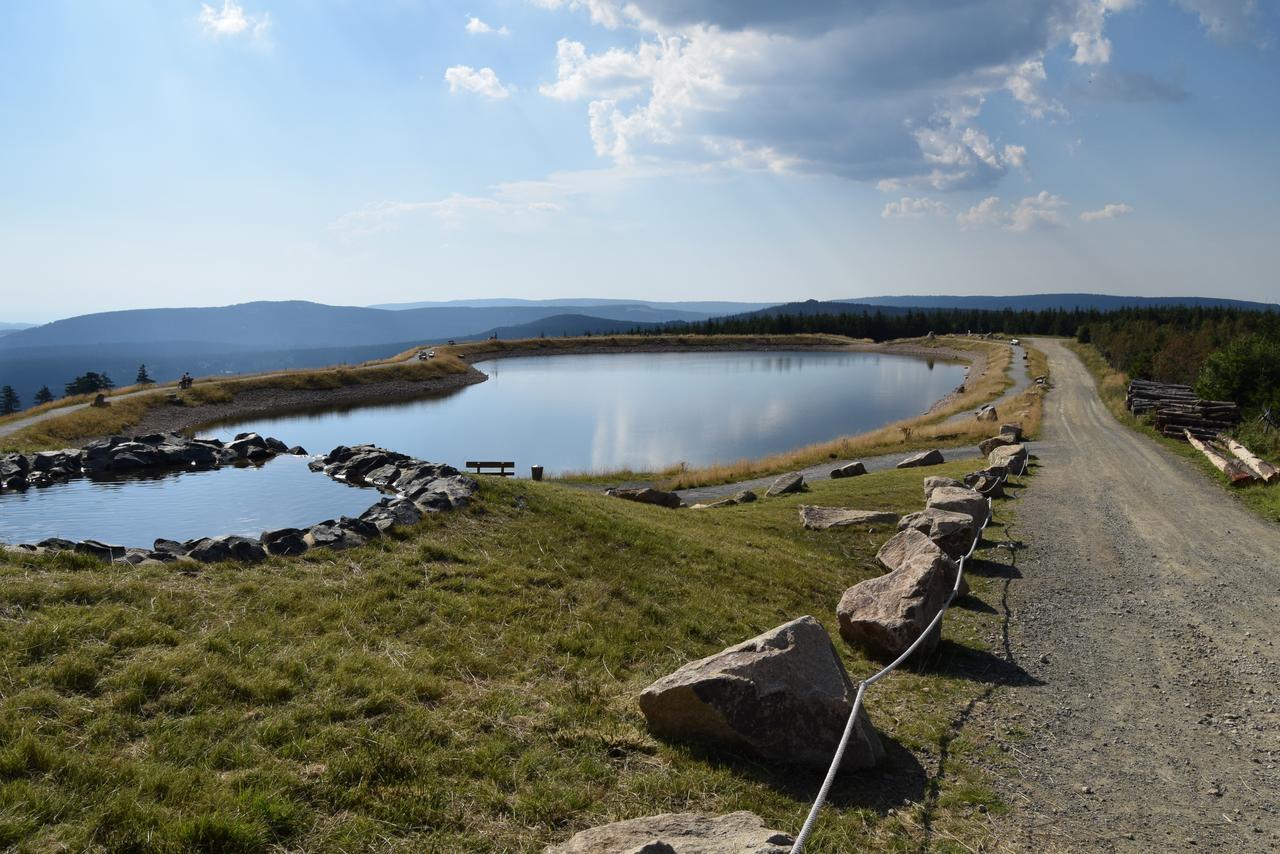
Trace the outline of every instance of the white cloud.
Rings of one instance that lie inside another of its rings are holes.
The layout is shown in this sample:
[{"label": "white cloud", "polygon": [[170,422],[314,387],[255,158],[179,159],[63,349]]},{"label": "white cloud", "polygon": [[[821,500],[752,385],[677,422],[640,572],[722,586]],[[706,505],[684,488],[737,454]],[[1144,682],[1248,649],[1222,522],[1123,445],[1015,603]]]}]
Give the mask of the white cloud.
[{"label": "white cloud", "polygon": [[1079,219],[1085,222],[1093,222],[1101,220],[1112,219],[1127,215],[1132,213],[1132,207],[1124,203],[1109,203],[1099,210],[1081,212]]},{"label": "white cloud", "polygon": [[1076,49],[1072,59],[1074,63],[1082,65],[1102,65],[1110,62],[1112,47],[1110,40],[1098,32],[1081,32],[1072,33],[1071,40]]},{"label": "white cloud", "polygon": [[1258,37],[1257,26],[1261,17],[1257,0],[1174,0],[1178,6],[1189,12],[1197,15],[1201,24],[1210,36],[1224,42],[1256,40],[1265,41],[1266,36]]},{"label": "white cloud", "polygon": [[948,208],[943,202],[925,197],[903,197],[899,200],[887,203],[881,213],[882,218],[918,218],[926,215],[945,216],[950,212]]},{"label": "white cloud", "polygon": [[258,41],[266,40],[271,24],[270,13],[254,14],[247,14],[242,6],[234,0],[224,0],[220,11],[207,4],[203,4],[198,18],[204,33],[216,37],[238,36],[246,34]]},{"label": "white cloud", "polygon": [[484,35],[489,34],[504,35],[509,35],[509,31],[504,25],[496,29],[484,21],[474,16],[469,16],[464,30],[471,35]]},{"label": "white cloud", "polygon": [[463,92],[476,94],[493,99],[505,99],[514,91],[514,87],[507,86],[502,83],[492,68],[485,67],[478,70],[465,65],[456,65],[445,70],[444,79],[449,85],[450,91],[454,93]]},{"label": "white cloud", "polygon": [[1012,232],[1025,232],[1035,229],[1065,227],[1066,223],[1061,214],[1061,209],[1067,206],[1066,202],[1056,195],[1043,191],[1036,195],[1025,198],[1007,208],[1003,208],[999,197],[991,196],[957,216],[957,222],[964,231],[987,227],[999,227]]}]

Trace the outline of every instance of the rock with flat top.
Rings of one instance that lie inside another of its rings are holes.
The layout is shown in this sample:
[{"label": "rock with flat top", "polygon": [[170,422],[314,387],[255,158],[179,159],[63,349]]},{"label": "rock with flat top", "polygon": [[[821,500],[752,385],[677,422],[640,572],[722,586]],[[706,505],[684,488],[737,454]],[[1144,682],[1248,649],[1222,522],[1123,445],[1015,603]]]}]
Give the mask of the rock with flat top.
[{"label": "rock with flat top", "polygon": [[[877,658],[890,660],[900,655],[921,636],[945,602],[957,570],[956,564],[925,536],[913,530],[898,533],[881,551],[883,563],[896,562],[899,567],[885,575],[862,582],[846,590],[837,608],[841,636],[850,644]],[[919,651],[926,654],[936,647],[941,635],[939,624],[926,638]],[[899,543],[890,548],[896,539]]]},{"label": "rock with flat top", "polygon": [[989,468],[1002,467],[1013,473],[1020,472],[1028,457],[1026,447],[1020,443],[996,448],[989,452],[987,458]]},{"label": "rock with flat top", "polygon": [[959,481],[952,478],[940,476],[930,476],[924,478],[923,487],[924,498],[927,503],[933,490],[942,487],[961,487],[965,485]]},{"label": "rock with flat top", "polygon": [[[967,551],[972,543],[972,536],[962,539],[970,529],[963,529],[954,536],[959,553],[953,555],[929,534],[916,527],[899,528],[899,533],[885,543],[877,554],[877,560],[891,572],[895,572],[909,565],[914,558],[923,555],[932,560],[939,560],[940,556],[947,559],[943,566],[945,586],[948,591],[953,584],[960,567],[954,562]],[[967,595],[969,591],[967,581],[962,578],[959,596]],[[962,517],[967,521],[967,515],[947,513],[952,517]],[[937,527],[946,528],[948,524],[944,522]]]},{"label": "rock with flat top", "polygon": [[953,512],[936,508],[928,509],[903,517],[898,526],[899,531],[913,530],[925,535],[950,557],[956,559],[968,553],[977,530],[972,517],[967,514]]},{"label": "rock with flat top", "polygon": [[904,468],[919,467],[936,465],[946,462],[940,450],[932,449],[927,451],[921,452],[908,457],[898,463],[896,467],[900,469]]},{"label": "rock with flat top", "polygon": [[981,528],[986,523],[989,508],[987,498],[969,487],[959,486],[955,487],[941,487],[932,491],[925,507],[966,514],[972,518],[976,527]]},{"label": "rock with flat top", "polygon": [[647,487],[640,488],[615,488],[606,490],[606,494],[612,496],[635,502],[655,505],[672,509],[680,507],[682,502],[679,496],[672,492],[667,492]]},{"label": "rock with flat top", "polygon": [[616,822],[582,831],[563,843],[546,847],[543,854],[788,854],[794,841],[793,837],[783,832],[766,828],[762,819],[750,812],[740,811],[717,817],[690,813],[664,814]]},{"label": "rock with flat top", "polygon": [[805,528],[813,530],[821,530],[846,526],[870,526],[884,524],[896,524],[900,517],[895,512],[859,510],[843,508],[806,505],[801,505],[800,510],[800,517]]},{"label": "rock with flat top", "polygon": [[806,486],[803,475],[797,471],[779,476],[766,491],[766,497],[774,497],[786,494],[796,493],[804,490]]},{"label": "rock with flat top", "polygon": [[832,470],[830,474],[830,478],[837,479],[862,475],[866,473],[865,463],[858,461],[854,461],[838,467]]},{"label": "rock with flat top", "polygon": [[[737,748],[748,748],[769,761],[826,769],[840,740],[857,691],[849,679],[825,629],[812,616],[804,616],[706,658],[688,664],[649,685],[638,698],[651,731],[663,737],[707,742]],[[868,718],[860,712],[842,767],[846,769],[870,768],[884,756],[883,748]]]},{"label": "rock with flat top", "polygon": [[1019,441],[1009,434],[1002,433],[986,439],[979,443],[978,447],[981,453],[986,456],[999,447],[1004,447],[1019,444]]},{"label": "rock with flat top", "polygon": [[985,469],[966,474],[963,479],[964,485],[979,492],[985,496],[997,498],[1004,496],[1003,484],[1004,470],[994,470]]},{"label": "rock with flat top", "polygon": [[1021,442],[1023,438],[1023,430],[1020,424],[1011,423],[1001,424],[1000,431],[1001,434],[1010,436],[1017,442]]},{"label": "rock with flat top", "polygon": [[700,503],[692,505],[691,509],[699,510],[733,506],[757,501],[758,497],[752,490],[743,490],[729,497],[710,503]]}]

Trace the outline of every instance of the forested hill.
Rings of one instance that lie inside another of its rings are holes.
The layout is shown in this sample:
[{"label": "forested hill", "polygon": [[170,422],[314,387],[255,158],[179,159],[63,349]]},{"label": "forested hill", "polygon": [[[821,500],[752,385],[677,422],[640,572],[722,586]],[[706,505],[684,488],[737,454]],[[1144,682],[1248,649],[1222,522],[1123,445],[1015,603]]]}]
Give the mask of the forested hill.
[{"label": "forested hill", "polygon": [[1280,310],[1280,305],[1231,299],[1207,297],[1153,297],[1076,293],[1048,293],[1002,296],[963,296],[929,295],[885,296],[849,299],[841,301],[874,306],[910,307],[920,309],[965,309],[1030,311],[1059,310],[1089,310],[1112,311],[1127,308],[1193,307],[1208,308],[1233,308],[1245,310]]}]

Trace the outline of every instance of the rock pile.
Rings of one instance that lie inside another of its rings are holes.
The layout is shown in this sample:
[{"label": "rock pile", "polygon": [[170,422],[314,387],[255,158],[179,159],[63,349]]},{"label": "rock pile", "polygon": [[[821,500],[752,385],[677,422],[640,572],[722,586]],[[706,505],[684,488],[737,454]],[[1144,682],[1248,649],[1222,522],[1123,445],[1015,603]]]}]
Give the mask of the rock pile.
[{"label": "rock pile", "polygon": [[[35,544],[5,545],[4,550],[24,554],[69,551],[140,566],[181,561],[208,563],[223,561],[257,562],[271,555],[299,555],[313,548],[344,549],[362,545],[396,526],[417,523],[425,514],[465,507],[479,485],[450,466],[426,462],[369,445],[350,447],[340,446],[308,466],[336,480],[375,488],[387,494],[359,516],[325,520],[303,529],[289,528],[265,532],[258,538],[228,535],[177,541],[158,538],[150,549],[111,545],[91,540],[76,542],[54,538]],[[278,440],[247,432],[226,443],[213,439],[190,439],[169,435],[146,436],[131,440],[115,437],[77,449],[33,455],[7,455],[0,463],[20,467],[15,456],[40,473],[69,472],[68,478],[104,472],[132,472],[154,467],[216,468],[228,464],[259,463],[281,453],[306,454],[300,447],[289,448]]]}]

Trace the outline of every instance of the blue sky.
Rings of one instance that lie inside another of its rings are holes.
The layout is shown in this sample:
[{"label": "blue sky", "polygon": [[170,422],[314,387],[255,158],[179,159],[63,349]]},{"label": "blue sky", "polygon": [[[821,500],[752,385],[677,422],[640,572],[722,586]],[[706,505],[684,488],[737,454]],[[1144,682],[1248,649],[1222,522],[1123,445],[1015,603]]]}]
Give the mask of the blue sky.
[{"label": "blue sky", "polygon": [[905,293],[1008,293],[1075,291],[1278,299],[1280,184],[1280,14],[1269,0],[943,0],[780,3],[761,0],[482,0],[462,4],[403,0],[119,0],[99,3],[17,0],[0,5],[0,254],[5,320],[39,321],[96,310],[296,298],[343,304],[484,297],[610,297],[771,300]]}]

